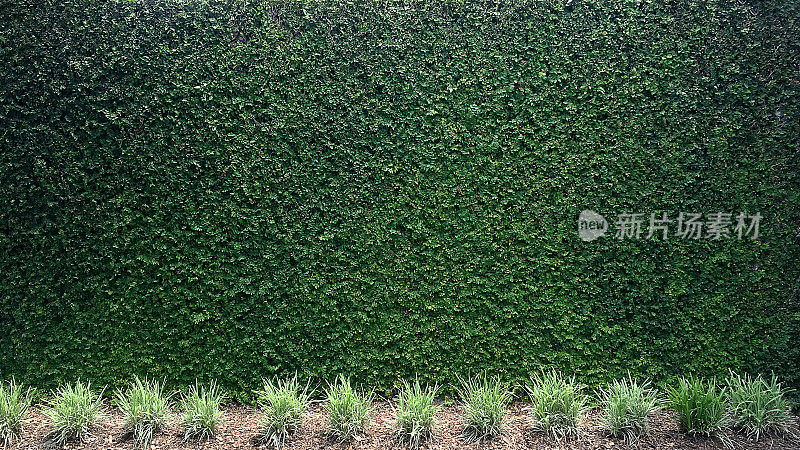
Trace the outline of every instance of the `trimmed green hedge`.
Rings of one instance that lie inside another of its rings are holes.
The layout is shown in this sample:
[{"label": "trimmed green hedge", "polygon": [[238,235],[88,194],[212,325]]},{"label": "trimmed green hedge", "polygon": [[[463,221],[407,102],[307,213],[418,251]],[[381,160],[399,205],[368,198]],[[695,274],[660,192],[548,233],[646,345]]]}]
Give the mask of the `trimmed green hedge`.
[{"label": "trimmed green hedge", "polygon": [[[388,2],[3,1],[0,27],[0,374],[46,387],[79,377],[116,386],[136,373],[167,378],[183,386],[214,376],[241,400],[265,375],[294,373],[327,378],[340,372],[385,390],[414,373],[446,385],[458,375],[485,369],[517,380],[544,366],[573,372],[592,385],[630,372],[662,380],[681,373],[775,372],[792,386],[800,386],[800,282],[800,82],[800,3],[793,1]],[[579,240],[575,220],[584,208],[610,216],[624,212],[761,212],[759,240]]]}]

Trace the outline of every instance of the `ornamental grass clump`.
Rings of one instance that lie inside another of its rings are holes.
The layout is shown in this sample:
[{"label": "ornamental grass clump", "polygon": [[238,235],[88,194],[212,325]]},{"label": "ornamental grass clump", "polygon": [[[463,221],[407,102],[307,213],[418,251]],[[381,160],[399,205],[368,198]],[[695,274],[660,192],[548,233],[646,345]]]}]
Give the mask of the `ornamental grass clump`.
[{"label": "ornamental grass clump", "polygon": [[341,441],[345,441],[363,433],[366,427],[367,421],[370,414],[373,397],[373,392],[363,394],[354,389],[349,380],[340,375],[326,390],[325,408],[328,414],[327,421],[327,434]]},{"label": "ornamental grass clump", "polygon": [[583,386],[577,383],[574,376],[567,378],[557,371],[554,370],[535,374],[526,388],[531,400],[531,414],[534,429],[549,433],[559,438],[578,435],[579,430],[578,425],[588,410],[588,397],[583,392]]},{"label": "ornamental grass clump", "polygon": [[786,397],[790,391],[781,386],[774,374],[768,381],[761,377],[753,378],[747,375],[739,375],[732,373],[727,380],[727,392],[726,397],[728,402],[732,425],[735,428],[743,431],[756,440],[765,435],[776,434],[786,434],[790,432],[792,424],[790,405]]},{"label": "ornamental grass clump", "polygon": [[499,377],[490,378],[485,374],[459,381],[463,384],[459,393],[464,405],[463,428],[462,433],[467,441],[474,441],[492,437],[499,435],[503,429],[503,422],[512,398],[511,394],[505,384],[500,381]]},{"label": "ornamental grass clump", "polygon": [[430,438],[435,422],[435,415],[439,409],[434,403],[439,386],[421,385],[418,378],[412,383],[403,380],[403,385],[399,391],[395,408],[395,434],[398,440],[413,449],[419,448],[421,444]]},{"label": "ornamental grass clump", "polygon": [[33,393],[30,388],[25,389],[12,378],[9,382],[0,384],[0,443],[4,446],[9,446],[11,442],[19,438],[26,413],[31,404]]},{"label": "ornamental grass clump", "polygon": [[263,389],[256,393],[261,414],[258,420],[258,435],[262,441],[274,446],[278,449],[282,448],[287,437],[295,432],[300,426],[304,415],[310,403],[309,385],[301,386],[296,375],[294,377],[280,381],[274,380],[263,380]]},{"label": "ornamental grass clump", "polygon": [[164,383],[153,380],[142,379],[136,377],[124,390],[120,389],[115,392],[115,402],[123,414],[123,426],[126,432],[130,432],[137,447],[147,447],[151,442],[156,434],[165,427],[170,409],[172,405],[170,401],[172,394],[164,394]]},{"label": "ornamental grass clump", "polygon": [[725,389],[719,387],[714,379],[706,381],[693,376],[679,378],[677,385],[667,389],[668,406],[677,412],[679,425],[683,432],[696,435],[715,436],[725,439],[723,432],[728,426],[729,421],[725,411]]},{"label": "ornamental grass clump", "polygon": [[49,440],[57,445],[62,446],[70,440],[82,440],[89,434],[92,427],[103,417],[104,413],[102,402],[102,393],[97,393],[92,390],[90,383],[83,383],[79,380],[74,384],[66,384],[53,391],[51,398],[41,412],[51,421],[51,431],[49,435]]},{"label": "ornamental grass clump", "polygon": [[193,439],[206,439],[212,436],[222,421],[223,413],[220,405],[225,401],[225,396],[216,384],[216,381],[212,381],[207,388],[197,383],[191,387],[181,400],[181,406],[184,411],[182,418],[182,423],[184,430],[184,440]]},{"label": "ornamental grass clump", "polygon": [[649,433],[649,425],[648,414],[661,409],[661,403],[655,391],[651,389],[649,380],[640,383],[633,379],[629,373],[628,378],[613,381],[599,391],[600,400],[604,410],[603,426],[608,433],[616,437],[622,437],[628,442],[632,442]]}]

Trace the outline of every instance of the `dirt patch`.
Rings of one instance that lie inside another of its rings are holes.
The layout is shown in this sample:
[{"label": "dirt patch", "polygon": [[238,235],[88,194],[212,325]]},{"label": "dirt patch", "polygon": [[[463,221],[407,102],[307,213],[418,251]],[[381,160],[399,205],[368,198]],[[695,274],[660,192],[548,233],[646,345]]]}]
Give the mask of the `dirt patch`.
[{"label": "dirt patch", "polygon": [[[601,412],[596,410],[591,412],[583,424],[581,437],[560,441],[531,429],[525,403],[514,403],[510,409],[504,434],[492,440],[468,444],[463,441],[460,432],[461,407],[457,406],[442,406],[432,440],[424,447],[428,449],[691,449],[726,449],[720,441],[713,439],[693,438],[680,433],[671,411],[662,411],[651,416],[651,434],[635,444],[629,445],[622,440],[606,436],[601,427]],[[289,450],[311,449],[354,450],[405,448],[393,439],[393,410],[389,402],[377,402],[365,436],[351,442],[339,443],[329,440],[324,432],[325,416],[323,408],[318,403],[312,406],[301,429],[287,440],[285,448]],[[231,405],[226,408],[225,421],[213,438],[205,441],[184,442],[178,413],[173,413],[166,430],[156,437],[150,448],[154,450],[165,449],[232,449],[239,448],[262,449],[270,448],[255,439],[257,413],[251,406]],[[134,443],[123,433],[121,413],[115,408],[109,408],[107,415],[84,442],[67,444],[67,450],[89,449],[134,449]],[[10,447],[14,449],[39,449],[45,441],[48,430],[48,422],[38,409],[34,407],[23,430],[23,439]],[[758,442],[752,442],[742,435],[731,434],[735,449],[755,449],[800,450],[800,439],[795,436],[779,438],[763,438]],[[800,425],[800,420],[796,419],[796,425]]]}]

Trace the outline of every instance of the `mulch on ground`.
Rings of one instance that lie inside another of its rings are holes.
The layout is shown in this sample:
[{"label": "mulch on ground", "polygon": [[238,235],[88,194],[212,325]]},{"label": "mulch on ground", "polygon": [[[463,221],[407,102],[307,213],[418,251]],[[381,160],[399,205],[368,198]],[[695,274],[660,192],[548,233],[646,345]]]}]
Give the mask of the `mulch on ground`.
[{"label": "mulch on ground", "polygon": [[[440,449],[639,449],[726,449],[718,439],[694,438],[680,433],[671,411],[661,411],[650,416],[651,434],[634,444],[626,444],[623,440],[606,436],[601,427],[601,412],[596,410],[591,412],[583,424],[581,437],[559,441],[545,434],[531,429],[525,403],[513,403],[506,421],[506,431],[502,436],[488,441],[465,444],[460,434],[461,407],[444,404],[438,414],[438,422],[432,438],[424,448],[433,450]],[[347,450],[398,449],[407,448],[393,440],[392,427],[394,416],[390,402],[377,402],[365,436],[351,442],[341,443],[329,440],[324,432],[325,414],[321,404],[312,405],[301,430],[288,439],[284,448],[289,450],[314,449]],[[165,449],[233,449],[238,448],[263,449],[270,448],[258,442],[255,435],[258,414],[251,406],[231,405],[225,409],[225,421],[213,438],[203,441],[184,442],[179,413],[173,412],[167,428],[155,438],[150,448],[154,450]],[[69,443],[65,448],[69,450],[88,449],[134,449],[134,443],[123,431],[121,413],[115,408],[109,408],[107,415],[84,442]],[[12,445],[11,449],[40,449],[46,441],[48,422],[34,407],[24,428],[22,440]],[[734,449],[755,449],[800,450],[800,436],[763,438],[757,443],[743,435],[730,433]]]}]

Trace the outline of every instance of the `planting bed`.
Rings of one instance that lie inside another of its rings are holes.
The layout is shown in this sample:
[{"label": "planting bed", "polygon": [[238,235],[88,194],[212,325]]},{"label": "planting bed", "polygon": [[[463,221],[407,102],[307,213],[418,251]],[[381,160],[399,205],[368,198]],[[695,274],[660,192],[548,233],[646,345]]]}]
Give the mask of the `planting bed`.
[{"label": "planting bed", "polygon": [[[651,415],[651,434],[636,444],[628,445],[622,440],[606,436],[601,429],[601,415],[599,410],[592,411],[582,426],[583,433],[580,438],[559,442],[553,438],[531,429],[526,411],[527,403],[513,403],[506,421],[506,432],[500,437],[490,441],[468,444],[462,441],[459,431],[461,408],[457,406],[443,406],[437,416],[438,422],[432,439],[425,448],[432,449],[558,449],[562,448],[595,449],[633,448],[640,449],[725,449],[718,440],[688,437],[680,432],[670,410]],[[365,449],[408,448],[396,445],[392,438],[393,410],[389,402],[376,402],[366,435],[349,443],[339,443],[328,440],[324,432],[325,413],[321,405],[314,404],[307,415],[302,429],[288,440],[285,449]],[[230,405],[225,409],[225,422],[211,440],[183,442],[179,413],[174,412],[166,430],[155,438],[150,449],[193,449],[268,448],[255,440],[257,412],[250,406]],[[115,408],[109,408],[107,415],[84,442],[67,444],[66,449],[134,449],[134,443],[123,432],[121,413]],[[23,439],[10,447],[14,449],[30,449],[41,448],[46,439],[48,424],[37,408],[33,408],[23,431]],[[763,438],[758,442],[754,442],[739,434],[731,434],[735,449],[800,449],[800,439],[796,436],[777,438]]]}]

